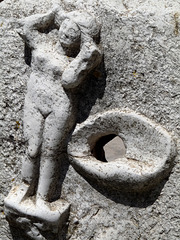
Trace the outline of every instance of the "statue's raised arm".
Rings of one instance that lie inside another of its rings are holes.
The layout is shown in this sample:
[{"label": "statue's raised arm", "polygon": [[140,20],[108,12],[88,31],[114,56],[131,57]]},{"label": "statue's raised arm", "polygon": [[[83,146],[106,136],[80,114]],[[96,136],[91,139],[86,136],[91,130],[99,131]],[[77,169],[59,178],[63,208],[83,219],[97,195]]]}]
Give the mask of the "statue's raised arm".
[{"label": "statue's raised arm", "polygon": [[66,89],[74,88],[78,86],[87,76],[101,61],[102,57],[101,50],[92,42],[86,42],[88,43],[84,43],[79,54],[78,55],[68,66],[64,72],[62,76],[62,86]]},{"label": "statue's raised arm", "polygon": [[54,25],[55,13],[55,12],[51,10],[44,14],[37,14],[27,17],[26,18],[21,20],[21,25],[22,23],[23,27],[22,29],[18,31],[19,34],[22,38],[28,45],[31,49],[35,49],[37,46],[38,36],[39,34],[45,32],[53,23]]},{"label": "statue's raised arm", "polygon": [[[96,19],[92,17],[89,13],[85,12],[74,11],[66,14],[66,18],[63,22],[60,28],[59,33],[61,45],[65,50],[67,55],[71,56],[75,53],[77,55],[71,63],[67,67],[63,73],[61,81],[62,85],[65,89],[69,89],[77,87],[87,76],[89,73],[99,65],[102,59],[102,53],[97,43],[99,38],[100,30],[100,25],[96,21]],[[72,47],[72,43],[74,44]],[[69,34],[66,33],[69,32]]]}]

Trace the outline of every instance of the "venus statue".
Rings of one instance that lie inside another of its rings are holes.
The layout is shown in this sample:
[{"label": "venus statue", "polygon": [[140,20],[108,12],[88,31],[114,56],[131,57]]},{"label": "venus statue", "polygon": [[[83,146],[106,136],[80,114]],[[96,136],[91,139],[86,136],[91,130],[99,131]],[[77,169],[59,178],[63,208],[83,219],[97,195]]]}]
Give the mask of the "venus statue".
[{"label": "venus statue", "polygon": [[[89,14],[74,12],[67,14],[63,13],[62,18],[65,18],[61,24],[59,31],[59,42],[55,44],[51,42],[46,43],[42,42],[41,38],[37,38],[39,33],[38,29],[45,32],[47,27],[53,25],[56,16],[53,11],[43,15],[36,15],[26,20],[24,27],[24,35],[23,37],[32,50],[32,65],[31,63],[32,72],[28,84],[25,102],[24,119],[24,131],[28,144],[27,153],[22,166],[22,173],[23,181],[31,186],[34,182],[39,174],[36,203],[42,205],[42,201],[50,201],[55,189],[58,174],[59,164],[56,160],[56,156],[63,151],[67,143],[67,140],[76,122],[76,110],[71,99],[71,94],[65,92],[76,87],[86,78],[87,74],[99,64],[101,59],[101,54],[93,39],[99,32],[97,25]],[[40,169],[38,168],[39,163],[40,158]],[[81,22],[83,18],[85,21]]]},{"label": "venus statue", "polygon": [[34,216],[32,210],[23,209],[23,201],[33,196],[36,215],[41,216],[46,216],[51,209],[50,204],[54,197],[60,172],[60,163],[57,159],[64,151],[71,133],[76,123],[76,102],[72,101],[73,92],[72,89],[76,88],[86,79],[87,75],[99,65],[101,61],[101,52],[96,43],[99,34],[100,28],[95,19],[87,13],[77,11],[66,13],[60,9],[56,8],[56,10],[52,10],[45,14],[39,14],[28,17],[22,21],[23,25],[23,30],[19,34],[31,50],[32,57],[31,60],[31,66],[32,72],[27,84],[27,93],[25,98],[24,115],[24,133],[27,144],[27,151],[24,157],[22,165],[22,186],[17,190],[17,195],[21,196],[23,191],[24,196],[15,201],[17,204],[14,203],[14,196],[10,193],[5,202],[5,206],[10,209],[13,208],[20,212],[24,212],[28,215]]}]

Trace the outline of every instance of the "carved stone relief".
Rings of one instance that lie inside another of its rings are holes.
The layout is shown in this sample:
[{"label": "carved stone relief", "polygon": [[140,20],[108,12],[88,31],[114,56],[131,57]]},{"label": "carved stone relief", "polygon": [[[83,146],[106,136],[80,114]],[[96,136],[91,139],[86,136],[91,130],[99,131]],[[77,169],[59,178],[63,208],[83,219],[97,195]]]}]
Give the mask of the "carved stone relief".
[{"label": "carved stone relief", "polygon": [[95,18],[85,12],[74,11],[67,13],[58,7],[44,14],[33,15],[22,20],[21,23],[23,27],[19,32],[19,34],[31,52],[31,58],[29,62],[31,66],[32,72],[28,81],[24,107],[24,133],[27,144],[27,150],[22,163],[22,185],[13,187],[5,201],[5,210],[9,221],[14,222],[23,228],[28,236],[34,239],[44,239],[40,232],[52,229],[57,234],[62,225],[68,218],[70,204],[60,199],[57,193],[58,179],[59,179],[61,163],[58,158],[62,158],[66,150],[67,142],[76,123],[77,113],[76,100],[74,102],[73,89],[77,88],[100,63],[102,58],[102,54],[100,49],[96,43],[99,37],[100,27]]},{"label": "carved stone relief", "polygon": [[[100,27],[95,18],[85,11],[79,11],[65,12],[61,7],[57,7],[44,14],[33,15],[21,20],[22,27],[19,31],[19,35],[24,40],[27,54],[26,61],[30,66],[32,71],[28,81],[24,107],[24,134],[27,144],[27,150],[22,162],[22,185],[14,186],[5,200],[5,211],[8,221],[12,224],[22,229],[29,238],[37,240],[49,239],[45,237],[45,232],[49,231],[56,235],[61,231],[63,224],[68,220],[71,203],[62,199],[58,190],[58,182],[60,177],[61,161],[66,153],[67,145],[70,162],[76,171],[85,178],[95,181],[99,186],[126,192],[144,192],[152,188],[169,175],[174,163],[173,161],[176,155],[176,146],[170,134],[164,128],[145,117],[133,111],[124,111],[120,109],[111,110],[91,116],[84,122],[76,126],[77,120],[78,104],[77,93],[79,88],[88,77],[102,62],[102,52],[99,42]],[[121,138],[125,147],[125,152],[116,157],[114,161],[108,162],[103,148],[106,143],[115,137]],[[75,130],[70,141],[70,137],[75,127]]]}]

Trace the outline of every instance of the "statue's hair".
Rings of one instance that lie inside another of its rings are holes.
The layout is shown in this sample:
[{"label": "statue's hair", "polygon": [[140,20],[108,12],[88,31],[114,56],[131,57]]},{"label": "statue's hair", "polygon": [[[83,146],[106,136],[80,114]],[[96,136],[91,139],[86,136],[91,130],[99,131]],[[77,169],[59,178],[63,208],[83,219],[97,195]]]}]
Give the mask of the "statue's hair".
[{"label": "statue's hair", "polygon": [[66,17],[72,20],[73,21],[78,25],[80,29],[83,34],[91,36],[93,39],[97,39],[99,37],[100,29],[100,25],[93,16],[86,12],[77,11],[73,11],[68,13],[67,13]]}]

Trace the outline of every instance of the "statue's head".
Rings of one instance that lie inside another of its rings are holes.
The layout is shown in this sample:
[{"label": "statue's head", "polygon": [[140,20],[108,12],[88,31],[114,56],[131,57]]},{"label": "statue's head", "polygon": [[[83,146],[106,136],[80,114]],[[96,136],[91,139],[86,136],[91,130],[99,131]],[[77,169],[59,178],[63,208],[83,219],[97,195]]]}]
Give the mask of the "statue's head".
[{"label": "statue's head", "polygon": [[75,22],[68,18],[66,18],[62,23],[59,30],[59,40],[62,46],[62,47],[69,48],[76,48],[80,46],[81,38],[81,32],[79,27]]},{"label": "statue's head", "polygon": [[96,42],[99,37],[100,31],[100,26],[98,22],[97,22],[95,17],[94,17],[90,14],[86,12],[82,11],[73,11],[68,13],[67,13],[66,17],[72,20],[73,22],[77,24],[80,29],[81,33],[81,40],[84,41],[82,40],[88,41],[88,38],[91,39]]},{"label": "statue's head", "polygon": [[78,45],[80,42],[85,41],[92,40],[96,42],[98,41],[100,30],[100,26],[97,22],[96,20],[93,16],[86,12],[77,11],[73,11],[71,12],[62,14],[62,19],[64,19],[61,24],[59,31],[60,42],[62,46],[69,47]]}]

